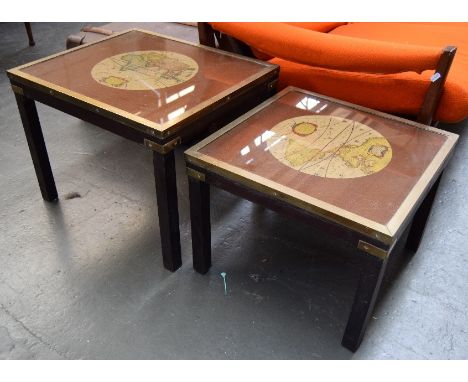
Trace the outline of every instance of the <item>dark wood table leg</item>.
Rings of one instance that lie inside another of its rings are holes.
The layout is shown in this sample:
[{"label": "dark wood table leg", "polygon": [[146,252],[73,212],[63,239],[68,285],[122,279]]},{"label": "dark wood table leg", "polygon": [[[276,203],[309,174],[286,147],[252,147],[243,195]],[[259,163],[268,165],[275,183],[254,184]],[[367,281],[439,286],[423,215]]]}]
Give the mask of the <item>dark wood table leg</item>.
[{"label": "dark wood table leg", "polygon": [[415,253],[418,249],[423,236],[427,221],[435,198],[442,174],[441,174],[436,181],[416,212],[413,218],[406,243],[406,248],[407,248]]},{"label": "dark wood table leg", "polygon": [[190,218],[191,216],[192,247],[193,253],[193,268],[199,273],[206,274],[211,266],[211,238],[210,215],[210,188],[209,184],[189,176]]},{"label": "dark wood table leg", "polygon": [[164,154],[153,151],[153,160],[158,210],[162,248],[163,262],[165,268],[171,271],[175,271],[182,265],[179,224],[176,176],[174,151]]},{"label": "dark wood table leg", "polygon": [[31,23],[29,22],[25,22],[24,24],[26,29],[29,41],[29,45],[34,47],[35,43],[33,36],[31,27]]},{"label": "dark wood table leg", "polygon": [[369,319],[372,314],[374,307],[385,271],[388,257],[384,259],[374,256],[362,251],[358,250],[358,255],[362,257],[362,265],[360,278],[351,311],[342,340],[342,345],[350,350],[354,352],[359,348]]},{"label": "dark wood table leg", "polygon": [[39,184],[43,199],[50,202],[58,199],[58,196],[55,183],[46,148],[36,107],[34,100],[28,98],[21,94],[15,93],[17,103],[22,122],[30,152]]}]

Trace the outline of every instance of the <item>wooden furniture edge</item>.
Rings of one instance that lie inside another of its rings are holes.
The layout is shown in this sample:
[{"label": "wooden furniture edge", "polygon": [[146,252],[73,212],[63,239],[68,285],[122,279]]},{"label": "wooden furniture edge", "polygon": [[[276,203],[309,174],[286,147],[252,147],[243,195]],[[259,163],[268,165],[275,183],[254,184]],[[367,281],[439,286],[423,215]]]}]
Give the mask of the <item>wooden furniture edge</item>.
[{"label": "wooden furniture edge", "polygon": [[445,83],[458,47],[452,46],[446,46],[442,51],[436,70],[431,78],[431,82],[426,92],[423,103],[417,117],[418,122],[429,125],[433,124],[433,119],[438,107]]}]

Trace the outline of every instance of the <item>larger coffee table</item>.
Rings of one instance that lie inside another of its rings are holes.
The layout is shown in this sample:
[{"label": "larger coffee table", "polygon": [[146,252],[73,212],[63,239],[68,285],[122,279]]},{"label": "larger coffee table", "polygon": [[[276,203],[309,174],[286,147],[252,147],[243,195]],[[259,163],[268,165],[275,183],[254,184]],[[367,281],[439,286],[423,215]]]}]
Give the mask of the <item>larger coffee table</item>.
[{"label": "larger coffee table", "polygon": [[38,101],[96,125],[144,146],[153,152],[154,171],[164,266],[172,272],[181,266],[181,253],[174,153],[174,147],[204,132],[216,130],[273,94],[278,75],[278,66],[270,64],[149,32],[135,29],[117,34],[109,38],[64,52],[9,70],[8,74],[17,102],[43,198],[48,201],[55,201],[58,196],[35,104]]},{"label": "larger coffee table", "polygon": [[362,265],[360,280],[342,341],[344,346],[354,351],[358,348],[376,300],[389,257],[395,252],[396,244],[407,237],[406,246],[414,252],[418,248],[442,172],[452,152],[458,136],[454,134],[316,94],[290,87],[185,152],[189,178],[193,252],[193,264],[196,271],[206,273],[211,265],[209,184],[219,187],[278,212],[304,221],[317,229],[326,230],[353,246]]}]

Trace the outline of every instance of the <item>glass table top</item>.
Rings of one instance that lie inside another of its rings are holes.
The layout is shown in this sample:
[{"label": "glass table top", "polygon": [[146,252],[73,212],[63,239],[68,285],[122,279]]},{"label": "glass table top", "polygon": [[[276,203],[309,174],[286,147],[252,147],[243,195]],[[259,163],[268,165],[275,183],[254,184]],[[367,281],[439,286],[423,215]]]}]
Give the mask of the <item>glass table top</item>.
[{"label": "glass table top", "polygon": [[232,55],[223,52],[157,35],[151,32],[132,30],[107,39],[17,68],[14,73],[21,76],[27,75],[32,82],[39,81],[45,85],[76,97],[98,102],[98,106],[106,105],[163,127],[177,119],[179,120],[189,113],[201,109],[244,84],[255,79],[268,72],[275,70],[276,66],[259,61]]},{"label": "glass table top", "polygon": [[197,165],[236,174],[243,178],[314,205],[351,220],[360,219],[365,226],[373,225],[390,234],[396,223],[391,221],[402,214],[402,206],[413,198],[417,198],[432,179],[430,175],[437,171],[455,144],[457,135],[404,120],[381,113],[374,112],[293,88],[288,88],[255,110],[187,151],[187,158],[193,157]]}]

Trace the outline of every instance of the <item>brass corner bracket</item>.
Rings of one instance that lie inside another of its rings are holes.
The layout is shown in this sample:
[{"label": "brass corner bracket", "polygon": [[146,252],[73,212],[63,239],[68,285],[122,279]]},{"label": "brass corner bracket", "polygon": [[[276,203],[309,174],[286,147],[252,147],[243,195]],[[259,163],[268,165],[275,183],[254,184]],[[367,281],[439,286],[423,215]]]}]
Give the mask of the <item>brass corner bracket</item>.
[{"label": "brass corner bracket", "polygon": [[144,146],[148,148],[161,154],[166,154],[173,150],[174,148],[180,144],[181,144],[181,139],[180,137],[176,137],[176,138],[162,145],[155,142],[147,139],[145,137],[144,142]]},{"label": "brass corner bracket", "polygon": [[387,251],[373,245],[361,240],[359,240],[358,245],[358,249],[363,251],[369,254],[377,257],[383,260],[387,258],[389,251]]},{"label": "brass corner bracket", "polygon": [[23,88],[20,87],[12,84],[11,86],[14,93],[22,95],[24,95],[24,93]]},{"label": "brass corner bracket", "polygon": [[193,169],[194,168],[186,167],[187,175],[193,178],[204,182],[205,180],[205,174]]}]

